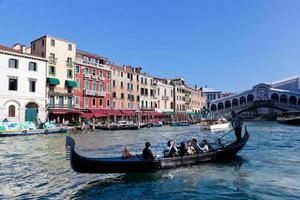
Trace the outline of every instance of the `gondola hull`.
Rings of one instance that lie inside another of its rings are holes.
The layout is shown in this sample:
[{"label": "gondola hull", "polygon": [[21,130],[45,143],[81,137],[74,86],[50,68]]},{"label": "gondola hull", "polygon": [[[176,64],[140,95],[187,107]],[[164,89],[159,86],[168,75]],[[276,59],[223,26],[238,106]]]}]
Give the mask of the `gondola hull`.
[{"label": "gondola hull", "polygon": [[70,159],[71,166],[74,171],[81,173],[133,173],[150,172],[154,172],[158,170],[165,169],[196,165],[203,163],[222,160],[230,158],[236,155],[244,146],[247,142],[249,138],[249,135],[246,129],[245,134],[239,142],[234,142],[222,148],[218,148],[204,153],[199,153],[199,154],[180,157],[164,158],[159,158],[152,160],[143,159],[142,155],[137,155],[130,158],[123,158],[119,157],[111,158],[90,158],[79,155],[74,149],[75,147],[75,142],[72,137],[67,136],[66,141],[66,145],[69,149]]},{"label": "gondola hull", "polygon": [[61,127],[63,128],[59,128],[43,129],[30,130],[16,131],[6,131],[0,132],[0,137],[4,137],[21,136],[35,135],[42,134],[50,134],[65,133],[67,132],[67,128],[65,127]]}]

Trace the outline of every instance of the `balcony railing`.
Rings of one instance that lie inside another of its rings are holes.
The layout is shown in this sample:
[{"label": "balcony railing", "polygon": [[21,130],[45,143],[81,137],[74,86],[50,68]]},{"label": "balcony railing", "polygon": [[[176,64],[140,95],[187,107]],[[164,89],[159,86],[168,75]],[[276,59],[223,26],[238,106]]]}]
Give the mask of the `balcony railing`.
[{"label": "balcony railing", "polygon": [[84,90],[83,93],[85,96],[91,96],[102,97],[106,96],[106,92],[102,91],[88,90]]},{"label": "balcony railing", "polygon": [[47,107],[51,109],[55,108],[68,109],[72,109],[76,107],[72,104],[47,104]]},{"label": "balcony railing", "polygon": [[72,61],[68,61],[67,59],[66,64],[66,66],[69,67],[73,67],[75,64],[76,63]]},{"label": "balcony railing", "polygon": [[57,62],[57,58],[55,57],[49,56],[48,59],[49,64],[56,64]]}]

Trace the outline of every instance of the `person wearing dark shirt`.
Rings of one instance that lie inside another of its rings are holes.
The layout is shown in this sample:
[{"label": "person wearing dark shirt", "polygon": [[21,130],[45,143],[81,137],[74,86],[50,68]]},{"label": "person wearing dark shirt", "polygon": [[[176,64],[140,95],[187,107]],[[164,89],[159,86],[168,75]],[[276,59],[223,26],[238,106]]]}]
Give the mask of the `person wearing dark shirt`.
[{"label": "person wearing dark shirt", "polygon": [[185,146],[185,143],[183,142],[181,142],[179,149],[179,153],[181,157],[185,156],[187,154],[187,150]]},{"label": "person wearing dark shirt", "polygon": [[231,115],[232,115],[231,124],[235,132],[237,142],[239,142],[241,139],[242,125],[243,123],[241,118],[233,111],[232,110]]},{"label": "person wearing dark shirt", "polygon": [[201,149],[196,139],[194,137],[192,140],[192,144],[197,154],[201,152]]},{"label": "person wearing dark shirt", "polygon": [[155,159],[155,158],[150,148],[151,144],[150,142],[146,142],[145,145],[145,147],[143,151],[143,157],[146,159]]}]

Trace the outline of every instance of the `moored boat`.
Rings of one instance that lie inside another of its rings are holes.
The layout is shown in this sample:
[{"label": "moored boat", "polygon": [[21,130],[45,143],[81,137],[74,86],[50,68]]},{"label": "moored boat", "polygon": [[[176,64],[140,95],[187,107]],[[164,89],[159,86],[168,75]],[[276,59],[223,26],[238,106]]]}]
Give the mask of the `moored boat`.
[{"label": "moored boat", "polygon": [[169,126],[189,126],[192,124],[188,122],[174,122],[169,124],[171,125]]},{"label": "moored boat", "polygon": [[212,149],[207,152],[191,155],[181,157],[179,156],[168,158],[157,158],[153,160],[144,159],[142,155],[136,155],[130,158],[115,157],[105,158],[96,158],[86,157],[79,154],[75,151],[75,140],[71,137],[67,136],[66,141],[66,147],[68,148],[70,157],[70,163],[73,170],[80,173],[126,173],[149,172],[154,172],[158,170],[188,166],[193,165],[198,165],[202,163],[224,160],[230,158],[234,156],[242,149],[249,139],[249,135],[246,128],[243,138],[238,142],[236,141],[229,144]]},{"label": "moored boat", "polygon": [[59,127],[55,128],[44,129],[26,130],[12,130],[4,131],[0,132],[0,137],[18,136],[36,135],[39,134],[51,134],[62,133],[66,133],[68,129],[66,128],[68,127]]},{"label": "moored boat", "polygon": [[277,121],[280,123],[294,125],[300,125],[300,112],[298,111],[295,111],[291,112],[284,112],[281,114],[277,116]]},{"label": "moored boat", "polygon": [[215,120],[209,120],[201,122],[200,127],[202,128],[200,129],[209,130],[213,130],[211,131],[219,130],[228,129],[230,126],[231,125],[226,119],[222,118],[223,119]]}]

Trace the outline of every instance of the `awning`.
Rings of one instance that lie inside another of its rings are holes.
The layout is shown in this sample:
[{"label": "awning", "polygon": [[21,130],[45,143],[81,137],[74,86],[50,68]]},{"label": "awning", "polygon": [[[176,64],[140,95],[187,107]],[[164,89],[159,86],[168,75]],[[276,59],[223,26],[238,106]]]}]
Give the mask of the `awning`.
[{"label": "awning", "polygon": [[107,110],[107,114],[106,112],[107,116],[121,116],[124,114],[119,110],[114,110],[110,109],[112,110]]},{"label": "awning", "polygon": [[171,111],[168,112],[163,112],[164,115],[173,115],[175,113]]},{"label": "awning", "polygon": [[62,109],[52,109],[48,111],[50,112],[49,113],[56,115],[79,115],[82,113],[76,110]]},{"label": "awning", "polygon": [[122,113],[127,116],[131,116],[136,115],[135,111],[131,110],[122,110]]},{"label": "awning", "polygon": [[106,117],[107,116],[106,111],[107,110],[101,109],[92,109],[90,110],[95,118]]},{"label": "awning", "polygon": [[80,117],[82,118],[89,119],[94,117],[94,114],[92,113],[81,113]]},{"label": "awning", "polygon": [[59,79],[55,78],[52,78],[48,77],[47,79],[47,83],[51,85],[59,85],[60,83]]},{"label": "awning", "polygon": [[77,83],[75,81],[67,80],[66,79],[65,84],[67,87],[77,87]]}]

